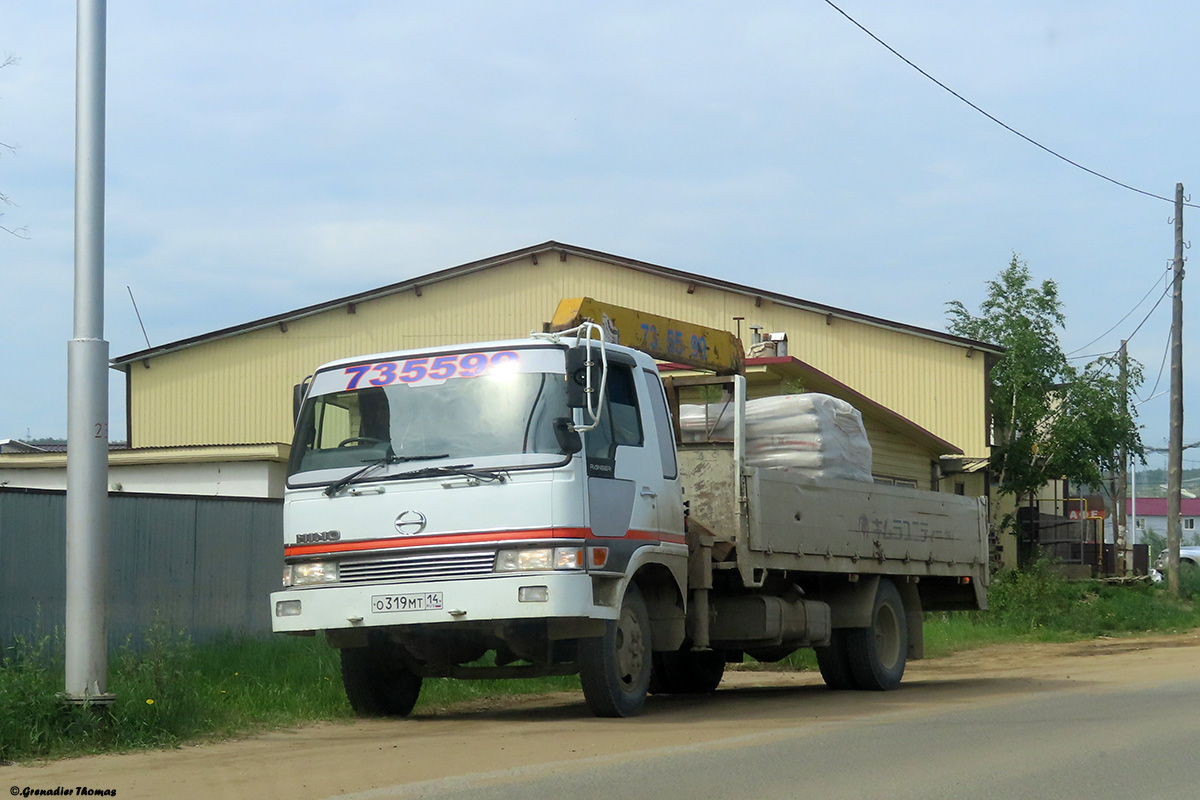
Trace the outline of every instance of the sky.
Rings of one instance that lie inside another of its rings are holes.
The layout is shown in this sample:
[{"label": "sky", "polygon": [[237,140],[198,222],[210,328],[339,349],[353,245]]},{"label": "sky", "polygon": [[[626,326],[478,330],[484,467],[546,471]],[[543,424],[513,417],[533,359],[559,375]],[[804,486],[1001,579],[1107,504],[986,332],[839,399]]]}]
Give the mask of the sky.
[{"label": "sky", "polygon": [[[948,300],[977,309],[988,282],[1018,254],[1037,279],[1057,282],[1067,318],[1061,344],[1075,357],[1115,351],[1123,337],[1147,373],[1138,410],[1148,446],[1166,446],[1170,296],[1149,313],[1166,288],[1174,249],[1173,205],[1080,171],[997,125],[892,54],[823,0],[639,3],[322,1],[116,0],[107,10],[105,335],[113,358],[147,347],[130,295],[155,346],[552,239],[941,331]],[[838,0],[839,8],[939,81],[1014,129],[1083,166],[1145,192],[1173,199],[1176,182],[1200,195],[1193,51],[1200,25],[1200,3],[1170,0],[1149,3],[1061,0]],[[0,162],[0,226],[0,268],[3,279],[0,438],[66,436],[66,344],[72,337],[75,4],[64,0],[5,0],[0,17],[0,90]],[[1200,353],[1185,321],[1185,408],[1200,411]],[[111,378],[111,439],[124,437],[123,380]],[[1200,440],[1200,413],[1185,412],[1184,442]],[[1185,453],[1185,467],[1200,466],[1199,448]]]}]

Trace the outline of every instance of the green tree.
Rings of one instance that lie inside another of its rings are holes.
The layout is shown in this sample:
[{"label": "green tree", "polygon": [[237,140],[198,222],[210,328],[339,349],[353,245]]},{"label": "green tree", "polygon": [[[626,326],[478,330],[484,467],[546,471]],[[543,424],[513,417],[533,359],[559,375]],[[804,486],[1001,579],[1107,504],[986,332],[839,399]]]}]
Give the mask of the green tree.
[{"label": "green tree", "polygon": [[[1128,409],[1119,376],[1119,365],[1113,356],[1102,357],[1080,369],[1072,366],[1062,351],[1058,336],[1066,321],[1056,283],[1046,279],[1036,286],[1026,263],[1015,254],[1007,268],[987,284],[986,297],[974,315],[959,300],[947,303],[948,330],[955,334],[1000,345],[1007,351],[991,371],[991,410],[993,429],[991,468],[1000,494],[1016,496],[1018,502],[1040,490],[1048,481],[1064,477],[1079,487],[1101,488],[1105,474],[1120,467],[1119,453],[1122,446],[1138,457],[1143,451],[1134,411]],[[1141,384],[1141,366],[1129,360],[1126,378],[1130,392]]]}]

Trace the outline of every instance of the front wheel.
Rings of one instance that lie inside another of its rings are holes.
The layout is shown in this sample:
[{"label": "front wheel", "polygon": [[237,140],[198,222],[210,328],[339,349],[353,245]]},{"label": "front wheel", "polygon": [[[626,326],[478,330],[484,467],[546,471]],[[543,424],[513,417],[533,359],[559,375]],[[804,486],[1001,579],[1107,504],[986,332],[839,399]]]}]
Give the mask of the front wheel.
[{"label": "front wheel", "polygon": [[416,704],[422,685],[422,678],[411,670],[403,659],[399,645],[373,632],[367,646],[340,649],[342,679],[348,701],[357,715],[367,717],[391,716],[396,717],[407,716]]},{"label": "front wheel", "polygon": [[623,598],[618,620],[606,621],[604,636],[579,640],[580,678],[586,702],[595,715],[603,717],[628,717],[640,713],[644,705],[650,681],[652,661],[649,617],[646,605],[636,584],[630,583]]},{"label": "front wheel", "polygon": [[858,689],[882,691],[894,689],[898,686],[905,670],[908,644],[906,619],[902,599],[894,584],[889,579],[880,579],[874,603],[869,627],[845,629],[846,647],[851,672]]}]

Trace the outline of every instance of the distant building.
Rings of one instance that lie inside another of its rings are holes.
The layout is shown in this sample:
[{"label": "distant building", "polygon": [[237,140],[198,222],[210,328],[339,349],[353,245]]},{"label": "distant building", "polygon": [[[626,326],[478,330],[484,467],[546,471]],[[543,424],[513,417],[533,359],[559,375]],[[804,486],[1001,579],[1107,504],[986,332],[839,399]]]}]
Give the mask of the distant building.
[{"label": "distant building", "polygon": [[0,439],[0,453],[38,453],[50,451],[48,447],[31,444],[19,440],[11,439]]},{"label": "distant building", "polygon": [[[1152,531],[1164,536],[1167,532],[1167,498],[1132,498],[1127,501],[1127,513],[1132,517],[1136,513],[1135,529],[1141,542],[1145,532]],[[1200,533],[1200,498],[1181,498],[1181,541],[1188,542],[1196,540]]]}]

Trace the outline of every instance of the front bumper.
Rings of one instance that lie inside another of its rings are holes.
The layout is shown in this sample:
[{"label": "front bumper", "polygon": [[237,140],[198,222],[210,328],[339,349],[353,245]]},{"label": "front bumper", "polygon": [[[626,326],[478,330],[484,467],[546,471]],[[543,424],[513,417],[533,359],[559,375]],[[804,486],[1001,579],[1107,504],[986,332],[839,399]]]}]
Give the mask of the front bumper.
[{"label": "front bumper", "polygon": [[[544,572],[456,580],[317,586],[281,590],[270,595],[272,627],[275,632],[302,632],[403,625],[556,618],[617,619],[617,607],[595,603],[592,577],[583,572]],[[442,607],[397,611],[376,611],[372,598],[400,597],[424,598],[439,593]],[[520,589],[530,587],[545,587],[545,601],[525,603],[519,599]],[[285,609],[296,613],[280,614]]]}]

